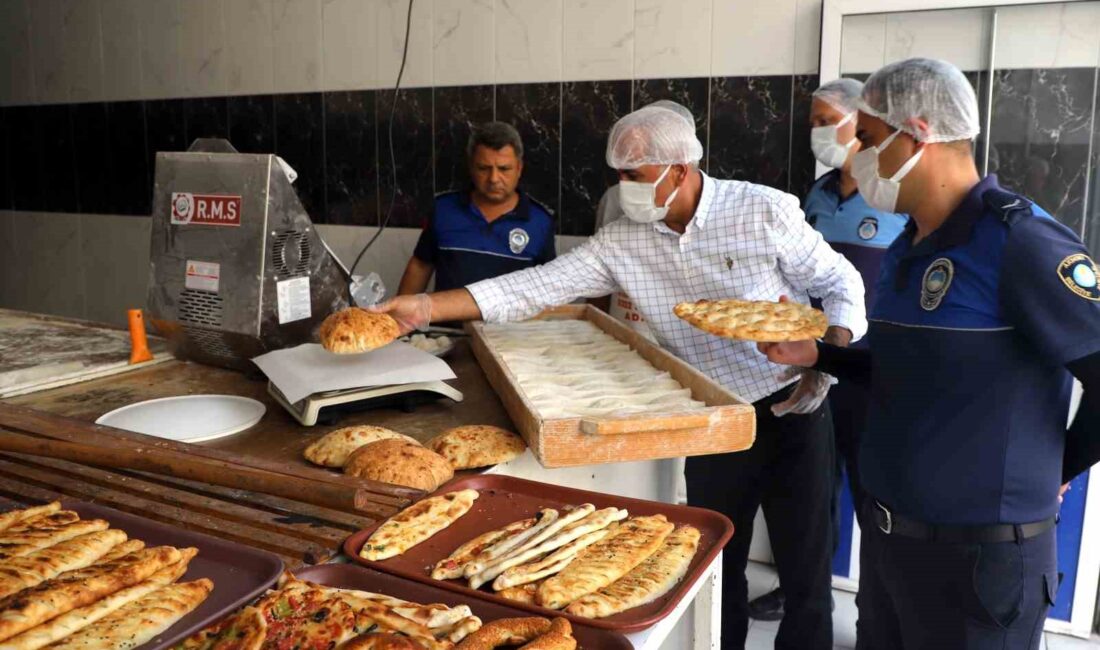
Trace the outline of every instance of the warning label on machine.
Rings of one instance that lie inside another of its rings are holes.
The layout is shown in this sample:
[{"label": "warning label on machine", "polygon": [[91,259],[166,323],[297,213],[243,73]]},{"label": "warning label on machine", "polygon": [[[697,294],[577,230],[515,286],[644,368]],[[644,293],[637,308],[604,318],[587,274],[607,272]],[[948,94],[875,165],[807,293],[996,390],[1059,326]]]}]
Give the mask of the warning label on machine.
[{"label": "warning label on machine", "polygon": [[220,264],[214,263],[191,260],[186,260],[186,266],[185,287],[188,289],[213,292],[216,293],[219,291],[220,279]]},{"label": "warning label on machine", "polygon": [[186,192],[173,192],[171,196],[171,223],[175,225],[210,225],[239,227],[241,223],[241,196],[228,195],[197,194]]},{"label": "warning label on machine", "polygon": [[309,318],[311,317],[311,306],[310,285],[308,276],[276,282],[279,324],[283,324]]}]

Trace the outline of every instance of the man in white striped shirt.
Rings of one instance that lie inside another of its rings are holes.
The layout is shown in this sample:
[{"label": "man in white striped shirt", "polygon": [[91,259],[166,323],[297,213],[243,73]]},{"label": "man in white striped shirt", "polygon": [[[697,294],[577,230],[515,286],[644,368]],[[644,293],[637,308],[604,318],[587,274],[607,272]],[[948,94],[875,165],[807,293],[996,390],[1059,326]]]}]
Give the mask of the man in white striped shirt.
[{"label": "man in white striped shirt", "polygon": [[775,301],[783,295],[800,302],[819,297],[831,324],[825,339],[843,345],[865,333],[864,287],[858,272],[807,224],[795,197],[765,186],[710,178],[697,168],[703,151],[693,129],[681,116],[664,108],[646,107],[622,118],[610,132],[607,163],[620,172],[620,200],[627,217],[605,227],[584,244],[546,264],[438,294],[399,297],[379,308],[395,317],[405,331],[425,326],[427,322],[478,319],[494,322],[525,319],[548,307],[622,290],[631,296],[661,345],[757,406],[757,439],[750,451],[687,459],[688,503],[721,511],[732,519],[737,531],[724,556],[723,648],[743,648],[747,629],[747,584],[744,576],[755,511],[763,504],[777,566],[786,594],[786,613],[777,636],[776,648],[832,648],[830,576],[830,500],[833,466],[831,419],[824,401],[830,380],[816,373],[790,375],[761,356],[753,343],[732,341],[709,335],[676,318],[671,309],[677,302],[726,298]]}]

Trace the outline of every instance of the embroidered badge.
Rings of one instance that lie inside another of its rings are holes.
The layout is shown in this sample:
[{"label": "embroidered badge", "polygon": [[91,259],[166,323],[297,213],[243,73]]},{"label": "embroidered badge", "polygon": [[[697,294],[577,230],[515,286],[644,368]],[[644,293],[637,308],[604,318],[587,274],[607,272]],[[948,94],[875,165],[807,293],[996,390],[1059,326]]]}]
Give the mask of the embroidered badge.
[{"label": "embroidered badge", "polygon": [[866,217],[861,222],[857,231],[858,236],[863,240],[871,240],[877,235],[878,229],[878,225],[877,218],[873,217]]},{"label": "embroidered badge", "polygon": [[724,259],[727,270],[732,270],[732,268],[734,264],[734,262],[731,256],[727,255],[726,255]]},{"label": "embroidered badge", "polygon": [[928,311],[935,310],[939,306],[953,279],[954,271],[952,260],[946,258],[938,258],[932,262],[926,270],[923,277],[920,303],[922,308]]},{"label": "embroidered badge", "polygon": [[1094,301],[1100,301],[1100,287],[1098,287],[1098,276],[1100,272],[1095,262],[1086,254],[1079,253],[1068,256],[1062,260],[1058,267],[1058,274],[1065,285],[1074,293],[1083,298]]},{"label": "embroidered badge", "polygon": [[526,247],[529,242],[529,236],[527,232],[520,228],[515,228],[509,232],[509,244],[511,251],[515,254],[520,254]]}]

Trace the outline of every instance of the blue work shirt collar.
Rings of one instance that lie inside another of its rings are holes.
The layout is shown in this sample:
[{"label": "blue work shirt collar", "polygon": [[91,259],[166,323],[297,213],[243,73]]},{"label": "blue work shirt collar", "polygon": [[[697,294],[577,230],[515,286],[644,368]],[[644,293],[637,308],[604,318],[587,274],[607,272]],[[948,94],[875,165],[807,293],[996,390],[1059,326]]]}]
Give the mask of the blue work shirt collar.
[{"label": "blue work shirt collar", "polygon": [[974,227],[985,211],[983,196],[987,191],[1000,188],[996,175],[991,173],[975,184],[943,224],[914,246],[911,242],[916,232],[916,222],[911,218],[900,236],[909,248],[900,258],[898,272],[895,277],[895,288],[899,290],[905,287],[909,267],[913,259],[927,256],[946,249],[968,242],[972,235]]},{"label": "blue work shirt collar", "polygon": [[[531,203],[527,193],[517,187],[517,193],[519,197],[517,205],[510,211],[500,216],[496,221],[503,219],[517,219],[522,221],[526,221],[530,220],[531,208]],[[489,223],[481,212],[472,201],[472,194],[473,190],[466,190],[459,193],[460,202],[469,210],[470,214],[475,215],[483,221]]]}]

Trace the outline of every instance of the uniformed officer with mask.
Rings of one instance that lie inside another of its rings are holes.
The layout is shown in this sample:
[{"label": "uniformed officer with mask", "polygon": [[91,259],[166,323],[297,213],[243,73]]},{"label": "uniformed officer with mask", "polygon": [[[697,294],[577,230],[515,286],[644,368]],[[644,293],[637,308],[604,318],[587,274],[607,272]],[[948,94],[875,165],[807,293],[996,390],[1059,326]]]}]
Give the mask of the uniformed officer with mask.
[{"label": "uniformed officer with mask", "polygon": [[[825,83],[812,94],[810,116],[811,131],[810,146],[816,159],[831,170],[818,178],[803,201],[803,209],[809,222],[832,248],[846,257],[860,273],[867,288],[865,301],[868,314],[873,306],[874,289],[886,249],[901,232],[907,221],[907,216],[873,208],[864,200],[851,173],[851,160],[861,147],[856,137],[857,113],[863,83],[854,79],[843,78]],[[862,494],[858,476],[858,443],[866,418],[868,394],[864,387],[847,382],[832,387],[828,397],[832,413],[835,442],[835,486],[832,500],[833,542],[832,547],[835,555],[840,535],[840,492],[845,469],[857,518],[860,513]],[[780,586],[750,602],[749,609],[751,618],[768,621],[781,620],[785,611],[783,590]],[[866,339],[853,343],[854,347],[866,347]]]},{"label": "uniformed officer with mask", "polygon": [[[876,209],[909,213],[911,221],[886,254],[870,319],[869,350],[844,349],[808,341],[758,346],[774,362],[813,368],[871,387],[870,414],[860,449],[861,477],[867,495],[861,553],[857,649],[1038,649],[1045,616],[1058,591],[1055,534],[1059,487],[1100,459],[1100,292],[1097,267],[1078,237],[1025,197],[999,187],[996,176],[979,177],[971,152],[972,140],[979,133],[977,103],[971,85],[957,68],[940,60],[910,59],[881,68],[863,88],[857,135],[864,149],[854,157],[852,169],[864,199]],[[1066,426],[1073,376],[1085,386],[1080,408],[1068,430]]]}]

